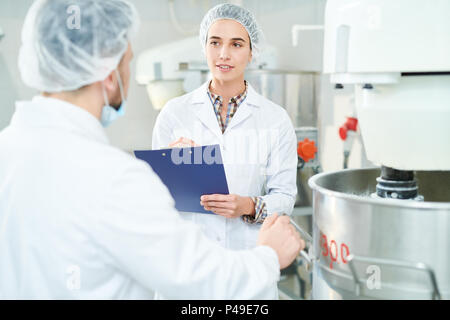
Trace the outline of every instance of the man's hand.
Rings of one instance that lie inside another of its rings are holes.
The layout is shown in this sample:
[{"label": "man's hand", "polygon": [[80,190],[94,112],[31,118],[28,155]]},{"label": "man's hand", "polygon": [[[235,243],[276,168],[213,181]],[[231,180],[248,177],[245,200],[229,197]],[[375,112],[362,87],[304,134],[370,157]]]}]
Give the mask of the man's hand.
[{"label": "man's hand", "polygon": [[301,239],[299,234],[291,224],[288,216],[279,216],[276,213],[266,218],[260,230],[258,240],[258,245],[265,245],[271,247],[277,253],[280,266],[280,270],[290,265],[305,246],[305,242]]},{"label": "man's hand", "polygon": [[229,195],[217,194],[211,195],[203,195],[200,199],[200,203],[207,211],[211,211],[216,214],[223,216],[227,218],[237,218],[243,215],[255,215],[255,204],[250,197],[244,197],[237,195],[233,194]]},{"label": "man's hand", "polygon": [[183,137],[180,137],[179,139],[169,144],[168,148],[181,148],[190,147],[194,147],[198,146],[194,141]]}]

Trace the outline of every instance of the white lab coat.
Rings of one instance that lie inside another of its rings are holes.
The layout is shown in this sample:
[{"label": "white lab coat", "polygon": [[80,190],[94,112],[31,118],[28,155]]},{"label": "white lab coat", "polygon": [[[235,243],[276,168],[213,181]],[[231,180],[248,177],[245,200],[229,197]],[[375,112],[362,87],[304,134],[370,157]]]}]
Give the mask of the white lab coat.
[{"label": "white lab coat", "polygon": [[258,299],[273,298],[268,290],[279,279],[279,265],[275,251],[263,245],[248,251],[229,251],[207,240],[197,226],[181,219],[168,191],[148,165],[109,145],[104,131],[97,119],[81,108],[55,99],[36,97],[31,102],[19,102],[10,125],[0,133],[0,299],[26,298],[61,299],[81,298],[88,299],[145,299],[153,297],[153,291],[158,291],[166,297],[176,299]]},{"label": "white lab coat", "polygon": [[[169,101],[159,114],[153,132],[152,149],[167,148],[170,143],[181,137],[189,138],[200,145],[208,145],[219,144],[222,156],[230,194],[237,194],[241,196],[262,196],[266,204],[268,215],[275,213],[292,213],[297,191],[296,182],[297,152],[295,131],[287,113],[284,109],[260,95],[249,84],[247,96],[231,120],[224,134],[222,134],[210,99],[207,94],[208,82],[192,92]],[[224,247],[234,249],[245,249],[255,247],[261,225],[245,223],[241,218],[229,219],[216,215],[181,212],[182,217],[198,224],[209,238],[219,243]]]}]

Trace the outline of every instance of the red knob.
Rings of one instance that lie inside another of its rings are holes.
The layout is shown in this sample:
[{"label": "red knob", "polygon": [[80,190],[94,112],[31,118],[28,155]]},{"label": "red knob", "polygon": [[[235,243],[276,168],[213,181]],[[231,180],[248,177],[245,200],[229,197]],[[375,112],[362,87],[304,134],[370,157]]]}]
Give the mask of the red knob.
[{"label": "red knob", "polygon": [[317,151],[317,148],[314,141],[312,141],[307,138],[303,139],[305,140],[299,142],[298,145],[297,152],[299,157],[301,158],[306,162],[315,158],[315,155]]}]

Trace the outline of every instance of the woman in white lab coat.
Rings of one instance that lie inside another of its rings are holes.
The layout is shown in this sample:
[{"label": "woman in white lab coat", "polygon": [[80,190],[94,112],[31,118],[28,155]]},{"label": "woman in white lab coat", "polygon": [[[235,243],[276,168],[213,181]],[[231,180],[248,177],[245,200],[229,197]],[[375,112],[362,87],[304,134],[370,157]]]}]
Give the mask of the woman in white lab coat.
[{"label": "woman in white lab coat", "polygon": [[259,227],[266,217],[276,212],[290,214],[294,205],[296,193],[296,172],[297,160],[295,131],[285,110],[257,93],[244,78],[245,69],[259,51],[262,34],[252,14],[242,7],[230,4],[222,4],[211,9],[203,19],[200,29],[200,39],[204,48],[212,79],[192,92],[169,101],[158,116],[153,133],[153,149],[191,145],[220,144],[230,195],[204,195],[199,200],[204,208],[215,214],[181,213],[184,218],[195,222],[201,226],[208,237],[225,247],[235,249],[253,248],[256,244]]}]

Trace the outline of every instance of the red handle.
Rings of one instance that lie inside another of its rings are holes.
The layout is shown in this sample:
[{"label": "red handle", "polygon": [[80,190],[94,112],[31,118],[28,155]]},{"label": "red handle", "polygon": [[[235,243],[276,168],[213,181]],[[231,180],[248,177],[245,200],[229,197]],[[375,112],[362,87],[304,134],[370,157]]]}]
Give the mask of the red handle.
[{"label": "red handle", "polygon": [[347,132],[350,131],[357,131],[358,119],[353,117],[348,117],[346,122],[339,128],[339,135],[342,140],[346,140],[347,138]]}]

